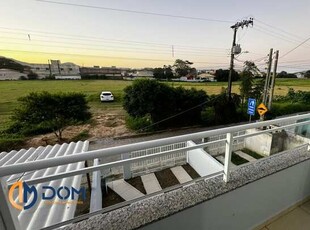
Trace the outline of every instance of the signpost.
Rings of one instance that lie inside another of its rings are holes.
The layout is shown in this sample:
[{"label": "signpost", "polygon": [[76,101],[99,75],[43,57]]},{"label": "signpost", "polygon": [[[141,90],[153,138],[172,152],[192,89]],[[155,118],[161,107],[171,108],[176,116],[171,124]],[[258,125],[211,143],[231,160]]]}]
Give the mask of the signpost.
[{"label": "signpost", "polygon": [[254,116],[255,115],[256,103],[256,99],[250,98],[248,100],[248,108],[247,112],[250,116],[249,120],[251,123],[251,116]]},{"label": "signpost", "polygon": [[257,107],[257,111],[261,117],[262,116],[268,111],[268,110],[266,106],[262,103]]}]

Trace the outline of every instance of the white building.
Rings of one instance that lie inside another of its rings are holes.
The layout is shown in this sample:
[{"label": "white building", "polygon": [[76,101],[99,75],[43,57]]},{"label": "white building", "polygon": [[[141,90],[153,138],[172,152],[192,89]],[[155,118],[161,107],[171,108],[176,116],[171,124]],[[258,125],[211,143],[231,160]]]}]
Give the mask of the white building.
[{"label": "white building", "polygon": [[20,80],[22,78],[27,78],[27,74],[19,72],[19,71],[8,69],[0,69],[0,80]]},{"label": "white building", "polygon": [[60,60],[50,60],[48,64],[38,64],[19,62],[19,63],[25,66],[28,66],[32,72],[37,74],[39,79],[45,78],[51,76],[56,76],[54,75],[61,76],[80,76],[80,73],[79,66],[73,63],[68,62],[66,63],[61,63]]}]

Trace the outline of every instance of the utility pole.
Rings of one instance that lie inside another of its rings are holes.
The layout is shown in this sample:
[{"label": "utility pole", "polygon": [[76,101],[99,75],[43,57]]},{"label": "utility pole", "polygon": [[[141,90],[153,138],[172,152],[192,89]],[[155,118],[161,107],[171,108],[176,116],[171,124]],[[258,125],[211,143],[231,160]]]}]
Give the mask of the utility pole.
[{"label": "utility pole", "polygon": [[266,76],[264,88],[263,103],[265,105],[266,105],[268,97],[268,93],[270,84],[270,74],[271,70],[272,62],[273,49],[271,48],[270,50],[268,64],[267,74]]},{"label": "utility pole", "polygon": [[278,59],[279,53],[278,49],[275,54],[274,66],[272,79],[271,82],[270,90],[269,95],[268,109],[270,112],[272,103],[274,93],[275,81],[277,69]]},{"label": "utility pole", "polygon": [[241,51],[240,46],[237,50],[236,47],[236,37],[237,31],[239,27],[243,28],[244,26],[248,27],[251,24],[253,27],[253,18],[248,19],[250,20],[244,20],[240,22],[238,22],[234,25],[230,27],[234,30],[233,39],[233,41],[231,51],[230,69],[229,73],[228,84],[228,96],[230,100],[231,98],[232,78],[232,76],[234,65],[234,56],[235,54],[239,54]]}]

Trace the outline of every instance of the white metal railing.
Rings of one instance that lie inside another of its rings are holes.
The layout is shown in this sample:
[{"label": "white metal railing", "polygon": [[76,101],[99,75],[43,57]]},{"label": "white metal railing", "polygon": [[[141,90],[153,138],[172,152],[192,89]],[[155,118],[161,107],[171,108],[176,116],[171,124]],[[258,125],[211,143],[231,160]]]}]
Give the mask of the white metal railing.
[{"label": "white metal railing", "polygon": [[[171,145],[184,142],[206,138],[219,135],[225,135],[225,139],[221,139],[195,145],[196,146],[186,146],[175,149],[168,149],[164,151],[146,155],[136,156],[126,159],[119,160],[114,162],[104,163],[85,168],[34,179],[26,180],[27,184],[31,185],[77,175],[124,165],[129,163],[132,164],[143,161],[155,159],[159,157],[164,157],[173,154],[179,154],[187,151],[206,147],[217,144],[225,145],[225,153],[224,176],[223,178],[225,182],[229,181],[232,147],[234,141],[261,134],[295,127],[310,124],[310,120],[301,122],[297,122],[300,120],[310,118],[310,114],[303,114],[305,115],[300,115],[272,120],[236,126],[213,130],[166,138],[144,142],[125,145],[121,146],[89,151],[75,155],[65,156],[12,165],[0,167],[0,195],[7,191],[7,186],[3,178],[10,175],[32,171],[56,166],[63,165],[116,155],[129,153],[130,152],[142,151],[145,149],[155,148],[160,146]],[[291,123],[291,124],[264,130],[255,133],[243,134],[235,137],[233,134],[244,130],[263,127],[281,123]],[[14,227],[14,220],[11,218],[5,218],[4,222],[8,221]],[[3,197],[0,197],[0,201],[3,201]]]}]

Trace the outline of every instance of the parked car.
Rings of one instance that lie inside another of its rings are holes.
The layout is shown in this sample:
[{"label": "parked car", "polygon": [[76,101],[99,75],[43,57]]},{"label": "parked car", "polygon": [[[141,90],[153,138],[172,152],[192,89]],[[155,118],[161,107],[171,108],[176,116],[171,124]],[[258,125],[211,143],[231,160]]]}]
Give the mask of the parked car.
[{"label": "parked car", "polygon": [[102,103],[103,102],[114,101],[114,97],[112,93],[109,91],[102,91],[100,95],[100,99]]}]

